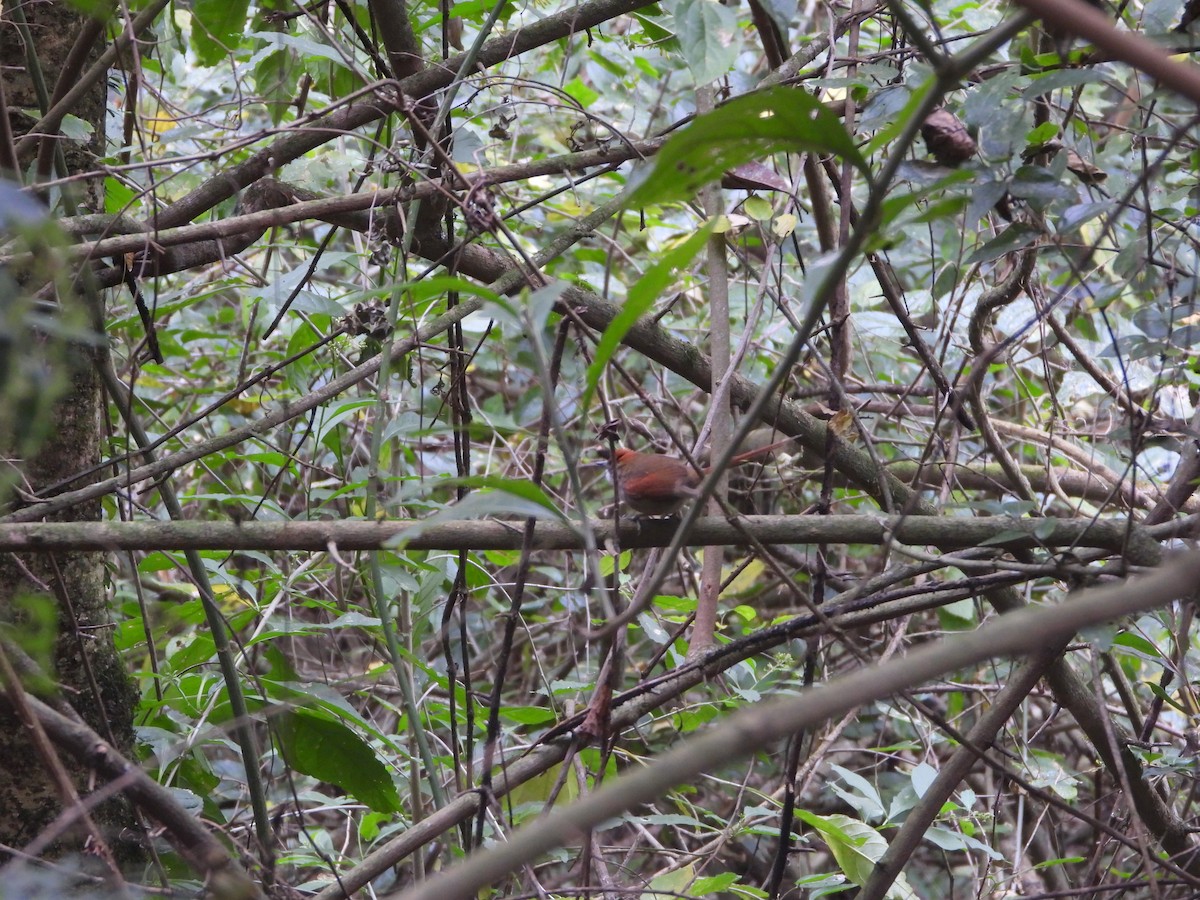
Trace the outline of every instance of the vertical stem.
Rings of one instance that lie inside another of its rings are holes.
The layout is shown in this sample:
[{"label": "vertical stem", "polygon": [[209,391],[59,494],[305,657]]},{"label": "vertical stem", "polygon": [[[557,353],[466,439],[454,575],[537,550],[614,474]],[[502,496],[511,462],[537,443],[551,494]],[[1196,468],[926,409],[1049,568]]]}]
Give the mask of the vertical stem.
[{"label": "vertical stem", "polygon": [[[708,278],[710,330],[709,352],[712,368],[711,406],[709,417],[711,428],[711,457],[715,459],[721,456],[728,445],[732,431],[732,421],[728,392],[719,387],[728,376],[730,361],[729,282],[724,233],[719,229],[710,236],[707,247],[706,271]],[[724,552],[721,546],[704,547],[700,594],[689,650],[691,656],[711,646],[714,640]],[[723,214],[721,191],[717,184],[706,187],[701,196],[706,216],[711,219]],[[713,109],[716,90],[708,85],[697,90],[697,111],[702,114]],[[721,514],[715,497],[726,498],[728,488],[728,478],[722,473],[712,505],[713,514]]]},{"label": "vertical stem", "polygon": [[[198,550],[186,550],[184,556],[198,591],[234,717],[231,728],[241,753],[254,822],[255,834],[260,846],[261,859],[268,870],[273,869],[274,837],[261,770],[261,755],[240,679],[231,639],[231,629],[221,613],[204,563]],[[132,396],[125,391],[112,366],[111,359],[106,357],[98,368],[105,387],[116,404],[145,461],[152,462],[156,459],[149,436],[133,411]],[[171,479],[164,479],[158,486],[160,498],[171,519],[178,522],[185,518]]]},{"label": "vertical stem", "polygon": [[[384,588],[379,551],[369,553],[369,570],[373,610],[381,624],[381,630],[393,668],[405,712],[409,719],[409,728],[425,770],[428,787],[435,806],[441,808],[446,801],[431,746],[417,702],[417,690],[412,676],[411,653],[401,645],[396,623],[391,619],[391,607]],[[386,422],[389,412],[389,385],[391,373],[391,350],[403,292],[401,281],[398,277],[391,293],[388,311],[388,322],[392,326],[383,342],[382,359],[377,377],[378,399],[376,406],[376,423]],[[380,480],[379,470],[383,441],[383,427],[376,427],[372,434],[366,505],[367,518],[376,518]],[[410,632],[411,612],[408,592],[400,592],[397,598],[397,618],[401,627]],[[412,814],[415,821],[421,814],[419,796],[414,796]]]}]

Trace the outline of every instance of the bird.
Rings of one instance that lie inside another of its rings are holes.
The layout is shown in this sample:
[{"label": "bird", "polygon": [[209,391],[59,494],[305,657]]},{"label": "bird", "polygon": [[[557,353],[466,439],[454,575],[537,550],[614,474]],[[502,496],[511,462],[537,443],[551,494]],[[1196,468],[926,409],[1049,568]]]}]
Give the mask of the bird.
[{"label": "bird", "polygon": [[[667,455],[634,451],[623,447],[617,447],[610,453],[606,447],[599,451],[600,456],[611,461],[616,469],[616,479],[621,497],[633,511],[646,516],[671,516],[677,513],[687,501],[695,497],[697,488],[713,467],[696,468],[684,460]],[[730,465],[738,465],[761,457],[778,448],[791,443],[792,438],[765,445],[735,455],[730,460]]]}]

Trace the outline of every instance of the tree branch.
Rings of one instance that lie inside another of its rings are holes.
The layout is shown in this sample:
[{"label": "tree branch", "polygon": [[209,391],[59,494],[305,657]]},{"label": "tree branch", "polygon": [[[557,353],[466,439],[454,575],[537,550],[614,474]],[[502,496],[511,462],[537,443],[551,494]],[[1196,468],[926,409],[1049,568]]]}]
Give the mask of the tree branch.
[{"label": "tree branch", "polygon": [[[15,523],[12,517],[0,525],[0,551],[32,552],[162,550],[376,550],[402,545],[410,550],[520,549],[523,535],[512,523],[482,520],[437,522],[403,520],[383,521],[200,522],[196,521]],[[1161,552],[1152,532],[1121,518],[1098,520],[1017,520],[1006,516],[984,517],[834,515],[830,516],[745,516],[733,521],[717,517],[700,519],[688,538],[687,545],[815,544],[820,543],[882,545],[897,541],[914,546],[931,546],[947,551],[978,547],[1000,550],[1095,548],[1123,554],[1135,565],[1156,566]],[[613,522],[593,522],[598,544],[616,540],[626,549],[666,546],[677,529],[675,519],[624,521],[615,535]],[[532,548],[540,550],[580,549],[584,543],[575,526],[543,519],[537,523]],[[1160,532],[1165,539],[1177,534],[1176,523]],[[33,506],[28,512],[38,513],[42,506]]]}]

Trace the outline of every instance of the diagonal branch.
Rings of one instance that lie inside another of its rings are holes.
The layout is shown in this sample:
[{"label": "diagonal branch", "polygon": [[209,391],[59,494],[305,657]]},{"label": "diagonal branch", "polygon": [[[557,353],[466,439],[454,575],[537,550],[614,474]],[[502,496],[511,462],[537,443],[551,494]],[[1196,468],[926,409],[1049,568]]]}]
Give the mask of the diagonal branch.
[{"label": "diagonal branch", "polygon": [[178,805],[168,790],[157,783],[138,767],[125,759],[83,722],[70,719],[30,695],[26,702],[41,726],[56,744],[109,780],[121,786],[121,790],[146,813],[164,826],[166,835],[181,856],[205,877],[208,889],[216,896],[231,898],[254,898],[263,896],[248,875],[220,842],[201,826],[198,819]]},{"label": "diagonal branch", "polygon": [[1096,7],[1080,0],[1015,0],[1018,4],[1043,20],[1067,32],[1084,38],[1112,54],[1113,58],[1123,61],[1160,81],[1162,85],[1179,93],[1196,103],[1200,103],[1200,68],[1193,63],[1175,61],[1168,50],[1135,33],[1116,30],[1110,17]]},{"label": "diagonal branch", "polygon": [[1161,606],[1191,595],[1200,579],[1200,551],[1180,556],[1149,576],[1118,585],[1082,592],[1069,602],[1055,607],[1022,610],[996,619],[977,630],[928,645],[883,665],[865,668],[794,697],[748,706],[717,726],[663,754],[654,763],[611,781],[584,799],[551,812],[514,833],[508,842],[488,849],[402,893],[390,895],[398,900],[429,900],[469,896],[581,834],[731,760],[748,756],[799,730],[812,727],[863,704],[878,700],[951,672],[995,658],[1033,654],[1067,640],[1083,628]]}]

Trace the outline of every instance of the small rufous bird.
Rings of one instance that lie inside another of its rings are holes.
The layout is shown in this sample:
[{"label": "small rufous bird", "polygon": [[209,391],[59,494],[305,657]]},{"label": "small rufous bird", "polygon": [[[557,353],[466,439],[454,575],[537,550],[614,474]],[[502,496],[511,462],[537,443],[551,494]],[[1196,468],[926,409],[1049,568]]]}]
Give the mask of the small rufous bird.
[{"label": "small rufous bird", "polygon": [[[711,466],[698,469],[681,459],[667,455],[639,452],[619,447],[612,452],[621,497],[631,509],[640,514],[652,516],[670,516],[678,512],[687,501],[695,497],[697,488],[710,471]],[[732,457],[729,465],[738,465],[762,457],[774,450],[794,442],[790,438],[764,446],[755,448]],[[598,452],[605,459],[611,458],[605,447]]]}]

